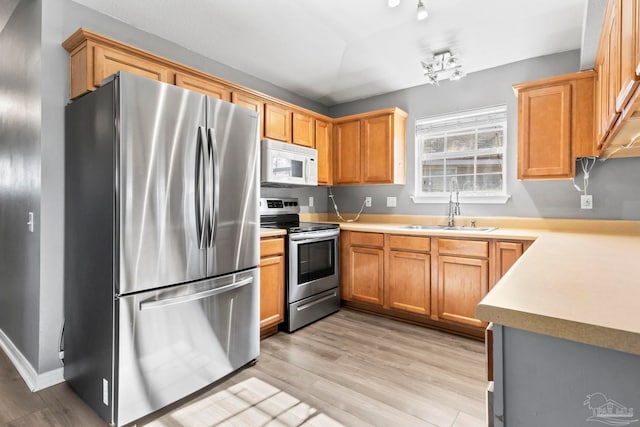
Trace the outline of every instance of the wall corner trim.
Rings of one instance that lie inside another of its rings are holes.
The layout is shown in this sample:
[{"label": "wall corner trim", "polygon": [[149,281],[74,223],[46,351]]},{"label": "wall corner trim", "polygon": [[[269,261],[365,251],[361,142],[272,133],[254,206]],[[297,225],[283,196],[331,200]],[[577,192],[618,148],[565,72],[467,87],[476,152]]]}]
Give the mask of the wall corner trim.
[{"label": "wall corner trim", "polygon": [[0,346],[16,368],[30,390],[34,392],[44,389],[59,383],[64,382],[63,368],[58,368],[39,374],[35,370],[26,358],[1,329],[0,331]]}]

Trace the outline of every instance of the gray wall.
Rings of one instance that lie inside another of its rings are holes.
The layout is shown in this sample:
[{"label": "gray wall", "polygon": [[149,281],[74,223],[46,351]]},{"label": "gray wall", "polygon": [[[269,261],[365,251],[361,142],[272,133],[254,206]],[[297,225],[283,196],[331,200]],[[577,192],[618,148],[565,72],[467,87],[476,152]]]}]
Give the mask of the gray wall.
[{"label": "gray wall", "polygon": [[[523,182],[516,180],[517,138],[517,100],[512,89],[513,84],[576,71],[579,67],[579,51],[563,53],[531,59],[471,74],[456,82],[445,81],[438,86],[423,85],[367,99],[331,107],[329,111],[332,117],[336,117],[393,106],[397,106],[408,112],[406,148],[407,182],[403,187],[395,185],[334,187],[333,191],[341,211],[356,212],[360,207],[364,196],[373,196],[373,207],[364,209],[366,213],[381,213],[447,215],[447,204],[414,204],[409,197],[414,192],[415,119],[436,115],[501,104],[506,104],[508,108],[507,175],[507,191],[513,197],[504,205],[463,204],[461,208],[463,216],[498,216],[603,219],[625,219],[640,220],[640,158],[614,159],[597,163],[591,173],[589,193],[593,194],[594,210],[581,210],[579,193],[575,190],[570,180]],[[386,208],[386,196],[397,196],[397,208]],[[577,182],[582,186],[582,177]]]},{"label": "gray wall", "polygon": [[[41,107],[40,96],[41,83],[40,34],[41,4],[36,0],[21,0],[0,35],[0,76],[0,168],[0,263],[0,328],[34,367],[38,365],[40,246],[40,134]],[[26,224],[29,210],[35,213],[35,233],[29,233]]]}]

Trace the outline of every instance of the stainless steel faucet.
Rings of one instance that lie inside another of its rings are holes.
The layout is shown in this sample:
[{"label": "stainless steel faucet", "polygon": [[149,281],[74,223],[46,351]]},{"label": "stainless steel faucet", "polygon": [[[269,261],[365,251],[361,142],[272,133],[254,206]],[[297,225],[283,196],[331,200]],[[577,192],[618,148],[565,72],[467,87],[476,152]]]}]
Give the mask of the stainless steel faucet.
[{"label": "stainless steel faucet", "polygon": [[[457,179],[452,178],[451,183],[451,187],[449,204],[448,223],[448,227],[454,227],[454,218],[456,215],[460,216],[459,188],[457,183]],[[455,186],[455,203],[453,197],[454,191],[453,187]]]}]

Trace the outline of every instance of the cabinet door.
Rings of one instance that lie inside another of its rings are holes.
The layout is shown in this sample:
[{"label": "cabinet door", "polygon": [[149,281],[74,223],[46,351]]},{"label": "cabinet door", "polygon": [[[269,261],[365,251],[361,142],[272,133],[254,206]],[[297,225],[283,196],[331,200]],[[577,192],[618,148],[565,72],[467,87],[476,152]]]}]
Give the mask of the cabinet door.
[{"label": "cabinet door", "polygon": [[486,323],[474,317],[475,308],[482,298],[487,294],[489,278],[488,260],[482,259],[445,256],[439,256],[438,261],[438,318],[471,326],[485,327]]},{"label": "cabinet door", "polygon": [[294,112],[293,117],[292,142],[297,145],[313,148],[315,147],[315,133],[314,118],[308,115],[302,113]]},{"label": "cabinet door", "polygon": [[416,253],[393,250],[389,252],[389,278],[388,291],[389,307],[394,309],[401,310],[424,315],[430,315],[430,294],[431,290],[430,281],[430,254]]},{"label": "cabinet door", "polygon": [[383,305],[384,253],[382,249],[355,247],[351,246],[349,250],[349,265],[348,267],[350,274],[349,280],[350,284],[350,290],[349,299],[359,301],[365,302],[381,306]]},{"label": "cabinet door", "polygon": [[176,73],[175,78],[175,85],[180,87],[199,92],[214,98],[229,101],[231,100],[231,92],[229,89],[222,85],[213,81],[186,74],[182,73]]},{"label": "cabinet door", "polygon": [[393,119],[393,115],[390,114],[381,116],[363,119],[362,122],[362,153],[363,157],[362,174],[362,179],[364,183],[392,183],[394,178],[393,173],[393,165],[394,159],[393,146],[393,142],[391,134]]},{"label": "cabinet door", "polygon": [[283,255],[278,255],[262,258],[261,257],[260,264],[260,327],[265,328],[277,325],[284,320],[284,283],[285,261]]},{"label": "cabinet door", "polygon": [[572,86],[570,82],[564,82],[559,84],[526,90],[519,95],[518,144],[518,179],[532,179],[569,178],[574,175],[574,163],[571,156],[571,125],[572,115],[571,90]]},{"label": "cabinet door", "polygon": [[100,46],[94,46],[93,83],[94,87],[99,87],[101,83],[105,78],[118,71],[123,71],[160,81],[168,83],[173,83],[170,71],[166,68],[153,62],[145,60],[135,56]]},{"label": "cabinet door", "polygon": [[275,104],[265,103],[265,137],[271,139],[287,142],[291,142],[291,112],[284,107]]},{"label": "cabinet door", "polygon": [[258,98],[241,91],[233,91],[231,95],[231,102],[235,104],[239,105],[252,110],[258,112],[260,116],[260,138],[264,138],[264,101]]},{"label": "cabinet door", "polygon": [[523,253],[523,243],[519,242],[509,242],[495,241],[495,263],[494,278],[491,285],[492,288],[497,282],[511,267]]},{"label": "cabinet door", "polygon": [[331,147],[332,137],[332,124],[321,120],[315,119],[315,141],[318,158],[318,184],[330,185],[333,183],[332,176],[332,151]]},{"label": "cabinet door", "polygon": [[638,63],[637,51],[640,49],[637,45],[639,41],[637,31],[637,8],[640,0],[622,0],[620,4],[620,91],[617,96],[616,105],[616,111],[622,112],[633,92],[637,80],[636,71]]},{"label": "cabinet door", "polygon": [[610,129],[613,125],[618,115],[616,108],[616,103],[620,88],[621,71],[620,66],[620,19],[621,17],[620,12],[621,0],[609,0],[603,30],[605,37],[604,41],[607,47],[605,52],[606,56],[605,60],[607,65],[605,72],[607,77],[606,94],[605,103],[606,109],[603,111],[605,120],[604,125],[604,129]]},{"label": "cabinet door", "polygon": [[361,147],[360,120],[355,120],[335,125],[334,156],[334,184],[352,184],[359,183],[361,179]]}]

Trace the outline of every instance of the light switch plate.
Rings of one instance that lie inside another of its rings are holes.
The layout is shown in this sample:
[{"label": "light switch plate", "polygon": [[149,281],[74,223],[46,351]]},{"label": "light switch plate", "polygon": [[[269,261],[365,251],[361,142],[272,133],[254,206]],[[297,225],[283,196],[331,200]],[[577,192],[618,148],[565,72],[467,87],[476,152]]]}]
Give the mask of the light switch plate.
[{"label": "light switch plate", "polygon": [[386,198],[386,206],[389,207],[396,207],[397,205],[397,198],[392,196]]},{"label": "light switch plate", "polygon": [[309,207],[313,207],[314,205],[314,200],[313,196],[309,196],[309,201],[308,203]]}]

